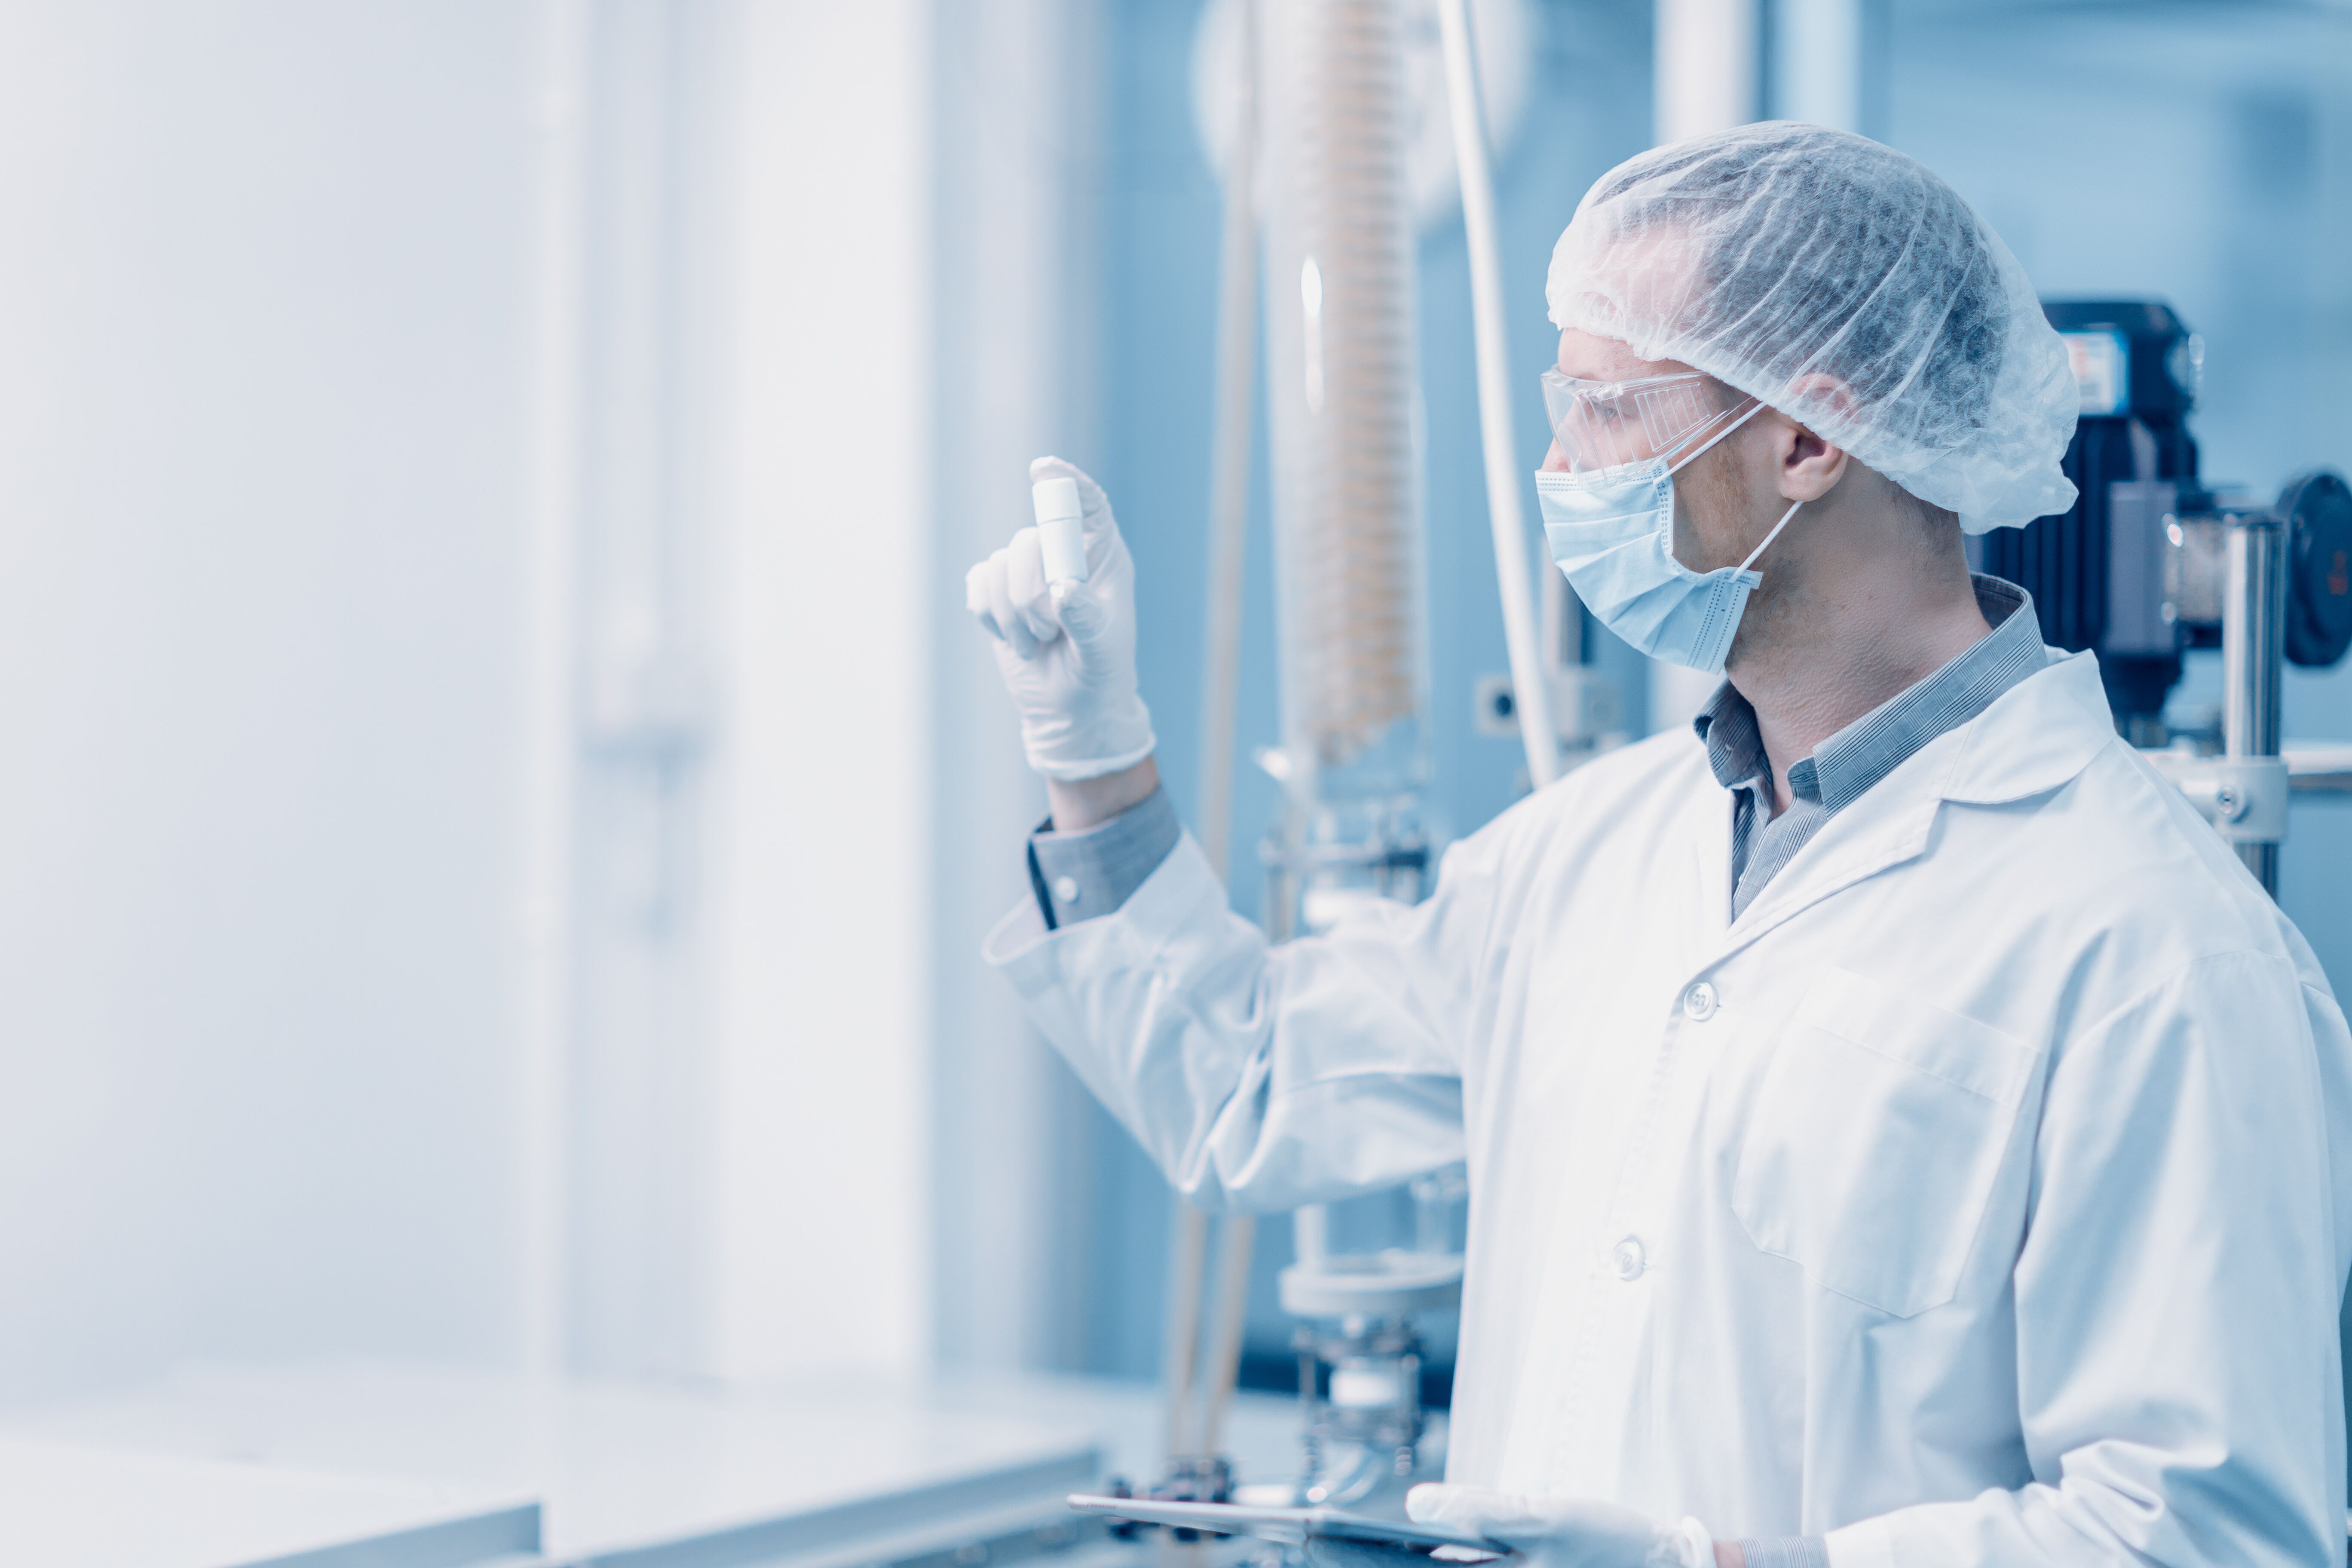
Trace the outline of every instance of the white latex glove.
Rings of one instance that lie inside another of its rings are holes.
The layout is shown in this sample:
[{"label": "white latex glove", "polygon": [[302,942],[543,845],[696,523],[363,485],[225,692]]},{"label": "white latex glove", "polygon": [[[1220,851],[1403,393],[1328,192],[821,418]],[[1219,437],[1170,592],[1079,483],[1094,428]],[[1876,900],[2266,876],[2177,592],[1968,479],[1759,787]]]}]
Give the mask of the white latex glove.
[{"label": "white latex glove", "polygon": [[1135,658],[1134,567],[1103,491],[1087,475],[1064,459],[1046,456],[1031,463],[1031,483],[1055,477],[1073,479],[1079,492],[1088,577],[1065,585],[1058,599],[1045,581],[1038,530],[1029,526],[967,574],[967,606],[990,635],[1001,671],[1020,713],[1024,746],[1031,767],[1048,778],[1070,782],[1114,773],[1143,761],[1156,747],[1150,717],[1138,690]]},{"label": "white latex glove", "polygon": [[1530,1497],[1444,1484],[1414,1486],[1406,1499],[1407,1514],[1413,1521],[1486,1537],[1514,1548],[1530,1568],[1716,1568],[1711,1535],[1694,1519],[1669,1525],[1610,1502],[1568,1498]]}]

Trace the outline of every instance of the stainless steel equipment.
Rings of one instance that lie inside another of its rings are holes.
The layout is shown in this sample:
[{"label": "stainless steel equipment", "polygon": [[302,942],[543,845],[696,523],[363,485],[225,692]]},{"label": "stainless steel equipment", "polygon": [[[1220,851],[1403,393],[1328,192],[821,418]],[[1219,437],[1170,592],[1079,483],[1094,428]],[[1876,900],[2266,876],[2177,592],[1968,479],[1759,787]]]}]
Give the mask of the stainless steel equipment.
[{"label": "stainless steel equipment", "polygon": [[2346,650],[2337,631],[2352,634],[2352,582],[2346,582],[2352,548],[2352,492],[2337,476],[2322,471],[2294,481],[2273,506],[2223,504],[2200,514],[2177,506],[2167,485],[2150,486],[2156,553],[2163,617],[2184,626],[2216,626],[2222,652],[2224,693],[2216,752],[2184,736],[2168,748],[2146,752],[2224,837],[2267,890],[2276,897],[2292,794],[2352,792],[2352,750],[2332,748],[2298,756],[2283,746],[2283,674],[2292,650],[2309,656],[2294,662],[2331,662]]}]

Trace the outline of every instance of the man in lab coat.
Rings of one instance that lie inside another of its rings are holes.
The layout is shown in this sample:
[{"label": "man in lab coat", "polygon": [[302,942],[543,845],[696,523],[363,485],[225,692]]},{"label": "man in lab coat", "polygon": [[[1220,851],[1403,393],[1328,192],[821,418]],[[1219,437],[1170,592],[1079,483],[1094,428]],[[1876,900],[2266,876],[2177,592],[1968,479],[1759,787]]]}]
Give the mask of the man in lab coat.
[{"label": "man in lab coat", "polygon": [[2116,735],[2094,656],[2045,648],[2022,591],[1967,571],[1961,533],[2064,510],[2073,383],[2017,263],[1940,180],[1876,143],[1810,127],[1765,124],[1654,151],[1602,177],[1559,242],[1549,290],[1561,348],[1546,389],[1559,437],[1538,485],[1551,551],[1593,615],[1656,655],[1728,676],[1696,724],[1593,761],[1451,847],[1423,904],[1379,904],[1278,949],[1240,919],[1159,788],[1133,669],[1133,570],[1102,492],[1063,463],[1085,500],[1087,577],[1048,584],[1033,531],[971,572],[971,604],[995,643],[1054,815],[1029,847],[1034,889],[988,942],[1046,1036],[1191,1198],[1271,1210],[1377,1188],[1465,1159],[1474,1194],[1448,1479],[1411,1500],[1415,1515],[1510,1541],[1547,1568],[1647,1564],[2311,1563],[2344,1561],[2346,1450],[2336,1317],[2351,1242],[2352,1037],[2308,946],[2210,828]]}]

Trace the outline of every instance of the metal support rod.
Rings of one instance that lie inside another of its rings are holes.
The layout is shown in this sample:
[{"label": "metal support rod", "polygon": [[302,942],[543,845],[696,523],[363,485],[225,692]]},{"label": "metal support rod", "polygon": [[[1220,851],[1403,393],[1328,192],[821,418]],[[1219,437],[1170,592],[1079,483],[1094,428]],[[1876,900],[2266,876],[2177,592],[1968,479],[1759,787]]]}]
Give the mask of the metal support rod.
[{"label": "metal support rod", "polygon": [[1320,1264],[1328,1255],[1328,1207],[1321,1204],[1302,1205],[1292,1212],[1295,1258],[1302,1264]]},{"label": "metal support rod", "polygon": [[[2281,747],[2284,596],[2284,531],[2280,519],[2262,514],[2231,517],[2226,538],[2227,571],[2223,621],[2224,754],[2232,759],[2277,756]],[[2279,845],[2242,841],[2236,847],[2242,861],[2274,898],[2278,890]]]},{"label": "metal support rod", "polygon": [[1237,1384],[1246,1322],[1251,1266],[1255,1247],[1255,1216],[1234,1213],[1222,1221],[1218,1295],[1210,1327],[1207,1405],[1202,1422],[1202,1452],[1212,1456],[1222,1451],[1223,1422]]},{"label": "metal support rod", "polygon": [[1194,1453],[1191,1412],[1197,1364],[1202,1289],[1205,1268],[1209,1223],[1207,1212],[1180,1199],[1175,1199],[1171,1258],[1171,1282],[1164,1359],[1165,1390],[1165,1455],[1170,1461]]},{"label": "metal support rod", "polygon": [[[1255,0],[1242,0],[1240,95],[1234,148],[1226,171],[1217,331],[1216,386],[1212,436],[1208,595],[1198,825],[1200,841],[1216,874],[1225,877],[1229,857],[1255,359],[1257,310],[1255,195],[1257,126],[1257,19]],[[1208,1215],[1179,1196],[1172,1200],[1171,1272],[1164,1387],[1166,1458],[1214,1454],[1226,1399],[1236,1378],[1253,1220],[1239,1216],[1226,1220],[1226,1271],[1240,1270],[1243,1300],[1234,1305],[1228,1287],[1211,1315],[1209,1360],[1204,1367],[1199,1344],[1209,1226]],[[1196,1386],[1207,1383],[1206,1409],[1195,1426]]]}]

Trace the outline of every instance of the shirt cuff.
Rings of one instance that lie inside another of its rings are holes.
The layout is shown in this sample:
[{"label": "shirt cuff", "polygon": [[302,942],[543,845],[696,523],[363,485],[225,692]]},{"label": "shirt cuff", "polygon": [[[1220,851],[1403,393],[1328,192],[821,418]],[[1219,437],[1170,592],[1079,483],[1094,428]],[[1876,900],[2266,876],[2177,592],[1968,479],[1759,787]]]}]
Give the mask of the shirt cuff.
[{"label": "shirt cuff", "polygon": [[1028,847],[1028,869],[1038,909],[1048,930],[1116,911],[1166,858],[1181,838],[1181,826],[1164,788],[1156,788],[1141,801],[1104,822],[1074,832],[1050,832],[1050,819],[1031,835]]},{"label": "shirt cuff", "polygon": [[1829,1563],[1825,1542],[1820,1537],[1789,1537],[1763,1539],[1742,1539],[1738,1543],[1748,1568],[1828,1568]]}]

